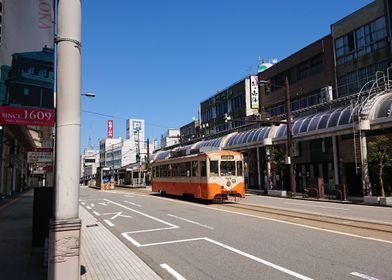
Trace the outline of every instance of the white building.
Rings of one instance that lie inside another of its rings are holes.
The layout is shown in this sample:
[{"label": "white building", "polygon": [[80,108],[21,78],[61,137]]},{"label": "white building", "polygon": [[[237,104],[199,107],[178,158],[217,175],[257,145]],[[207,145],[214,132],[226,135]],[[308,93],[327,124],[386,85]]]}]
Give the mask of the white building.
[{"label": "white building", "polygon": [[126,139],[129,139],[134,138],[138,139],[142,142],[146,141],[145,140],[145,121],[142,119],[127,119],[126,122]]},{"label": "white building", "polygon": [[161,135],[161,148],[162,148],[174,145],[179,143],[180,141],[180,129],[174,128],[169,128],[165,133]]},{"label": "white building", "polygon": [[112,169],[115,169],[121,167],[122,153],[122,144],[123,140],[120,136],[119,138],[113,138],[101,139],[100,142],[100,166],[103,167],[108,167]]},{"label": "white building", "polygon": [[97,167],[99,167],[99,152],[98,150],[90,149],[85,149],[83,155],[81,155],[81,177],[90,176],[96,174]]}]

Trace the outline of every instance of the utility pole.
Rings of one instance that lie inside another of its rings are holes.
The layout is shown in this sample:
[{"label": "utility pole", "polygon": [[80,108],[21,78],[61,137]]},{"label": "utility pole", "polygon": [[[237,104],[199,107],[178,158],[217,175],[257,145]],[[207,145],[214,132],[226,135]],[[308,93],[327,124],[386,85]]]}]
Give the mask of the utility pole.
[{"label": "utility pole", "polygon": [[50,222],[49,239],[49,252],[48,279],[63,280],[80,279],[80,241],[81,221],[79,217],[79,209],[80,149],[80,115],[81,81],[81,0],[57,0],[57,35],[55,41],[57,45],[56,98],[56,163],[54,213],[53,218]]},{"label": "utility pole", "polygon": [[285,80],[286,104],[287,129],[287,138],[288,152],[288,156],[286,162],[288,166],[289,178],[290,191],[292,192],[292,196],[296,194],[296,184],[294,174],[294,167],[292,161],[293,156],[292,129],[292,119],[291,106],[290,91],[288,78],[286,75]]}]

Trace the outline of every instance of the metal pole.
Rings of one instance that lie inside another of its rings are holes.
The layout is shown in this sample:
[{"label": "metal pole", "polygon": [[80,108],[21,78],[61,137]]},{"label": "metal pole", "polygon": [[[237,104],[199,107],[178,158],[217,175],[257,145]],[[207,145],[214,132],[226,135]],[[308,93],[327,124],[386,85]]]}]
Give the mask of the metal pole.
[{"label": "metal pole", "polygon": [[80,104],[81,80],[81,0],[58,0],[57,5],[58,20],[56,41],[57,45],[57,60],[56,84],[57,88],[56,125],[56,175],[54,216],[50,223],[49,244],[49,257],[48,278],[58,280],[79,279],[80,273],[79,253],[80,249],[80,234],[81,222],[79,218],[79,204],[80,154]]},{"label": "metal pole", "polygon": [[292,160],[293,153],[292,138],[292,117],[291,108],[290,91],[288,78],[286,75],[285,80],[286,102],[287,127],[287,136],[288,152],[288,156],[286,164],[288,165],[290,190],[294,196],[296,193],[296,184],[294,176],[294,170]]},{"label": "metal pole", "polygon": [[339,166],[338,162],[339,160],[338,151],[337,140],[337,136],[332,136],[333,151],[333,155],[334,173],[335,185],[339,185],[340,184],[339,173]]}]

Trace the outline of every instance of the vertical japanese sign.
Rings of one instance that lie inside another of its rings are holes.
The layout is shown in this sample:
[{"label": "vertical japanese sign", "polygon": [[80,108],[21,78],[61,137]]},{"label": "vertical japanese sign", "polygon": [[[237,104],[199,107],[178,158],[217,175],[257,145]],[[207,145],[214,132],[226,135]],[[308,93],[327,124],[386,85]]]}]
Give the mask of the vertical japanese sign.
[{"label": "vertical japanese sign", "polygon": [[112,139],[113,137],[113,120],[108,120],[107,123],[107,138]]},{"label": "vertical japanese sign", "polygon": [[54,19],[54,0],[1,0],[0,21],[1,26],[0,33],[0,69],[1,73],[0,80],[0,124],[54,126],[54,51],[53,47],[54,29],[53,25]]},{"label": "vertical japanese sign", "polygon": [[251,105],[251,109],[258,109],[259,107],[259,96],[258,81],[258,77],[256,76],[250,76],[250,91]]}]

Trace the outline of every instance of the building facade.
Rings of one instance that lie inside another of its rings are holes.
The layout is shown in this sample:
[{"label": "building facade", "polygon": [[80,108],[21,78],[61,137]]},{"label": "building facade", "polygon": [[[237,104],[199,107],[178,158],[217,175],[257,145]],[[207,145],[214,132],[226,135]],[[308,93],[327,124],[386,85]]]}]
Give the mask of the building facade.
[{"label": "building facade", "polygon": [[180,142],[180,129],[174,128],[169,128],[165,133],[161,135],[161,148],[163,148],[179,144]]},{"label": "building facade", "polygon": [[[200,132],[202,136],[208,135],[227,130],[234,127],[240,126],[244,124],[243,120],[247,117],[258,113],[259,103],[259,90],[257,84],[257,76],[248,76],[243,79],[220,91],[219,91],[214,95],[200,103]],[[229,116],[234,121],[230,122],[226,122]]]}]

